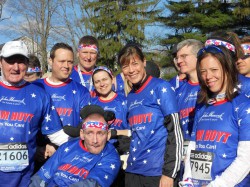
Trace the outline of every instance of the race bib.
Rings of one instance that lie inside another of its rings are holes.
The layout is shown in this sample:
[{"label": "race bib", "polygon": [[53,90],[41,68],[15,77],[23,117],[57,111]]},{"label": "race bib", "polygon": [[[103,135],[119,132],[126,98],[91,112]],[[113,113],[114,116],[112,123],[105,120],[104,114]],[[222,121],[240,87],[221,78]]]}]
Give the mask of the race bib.
[{"label": "race bib", "polygon": [[202,180],[212,180],[211,175],[211,170],[213,159],[213,153],[209,152],[200,151],[192,150],[190,156],[190,162],[191,166],[192,176],[193,179]]},{"label": "race bib", "polygon": [[183,153],[182,160],[183,162],[187,153],[188,146],[190,141],[184,141],[183,148]]},{"label": "race bib", "polygon": [[6,144],[0,144],[0,170],[4,172],[8,172],[21,171],[26,168],[29,164],[29,157],[28,153],[27,144],[25,143],[10,143]]}]

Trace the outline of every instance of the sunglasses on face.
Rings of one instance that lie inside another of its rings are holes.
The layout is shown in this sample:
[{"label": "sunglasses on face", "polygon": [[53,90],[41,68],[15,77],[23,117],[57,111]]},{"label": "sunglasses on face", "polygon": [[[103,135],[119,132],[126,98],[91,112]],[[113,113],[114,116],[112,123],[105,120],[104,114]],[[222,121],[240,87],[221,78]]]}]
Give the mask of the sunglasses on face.
[{"label": "sunglasses on face", "polygon": [[240,58],[243,60],[244,60],[250,57],[250,53],[244,53],[244,55]]},{"label": "sunglasses on face", "polygon": [[215,54],[220,53],[224,54],[222,50],[218,47],[213,45],[209,45],[211,46],[207,46],[199,50],[197,54],[197,57],[199,57],[205,53],[206,51],[206,53],[210,53]]}]

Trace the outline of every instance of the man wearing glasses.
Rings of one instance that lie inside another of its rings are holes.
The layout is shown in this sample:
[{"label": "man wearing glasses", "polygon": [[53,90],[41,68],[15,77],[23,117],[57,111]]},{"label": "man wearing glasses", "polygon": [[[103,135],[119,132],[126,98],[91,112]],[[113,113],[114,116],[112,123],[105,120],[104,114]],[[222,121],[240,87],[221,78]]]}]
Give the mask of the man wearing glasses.
[{"label": "man wearing glasses", "polygon": [[238,86],[241,90],[241,92],[245,94],[249,99],[250,97],[250,36],[246,36],[241,39],[241,46],[243,50],[244,54],[244,56],[243,56],[236,62],[236,66],[238,71],[240,75],[239,76],[240,83]]},{"label": "man wearing glasses", "polygon": [[[198,80],[196,68],[197,60],[197,53],[203,46],[202,42],[194,39],[188,39],[181,42],[177,44],[177,53],[175,59],[174,59],[180,69],[180,73],[186,74],[186,80],[180,87],[176,89],[176,97],[180,112],[180,123],[182,127],[182,131],[184,139],[184,143],[183,158],[185,157],[186,152],[191,136],[193,124],[194,114],[198,92],[199,92],[200,88]],[[180,173],[180,180],[182,177],[183,167],[181,167]]]}]

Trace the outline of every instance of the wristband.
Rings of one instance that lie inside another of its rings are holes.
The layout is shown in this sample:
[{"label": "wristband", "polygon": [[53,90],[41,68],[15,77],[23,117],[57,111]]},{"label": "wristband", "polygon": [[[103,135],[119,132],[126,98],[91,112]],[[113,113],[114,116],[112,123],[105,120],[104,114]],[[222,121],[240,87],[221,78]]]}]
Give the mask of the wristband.
[{"label": "wristband", "polygon": [[131,137],[131,130],[128,130],[128,137]]}]

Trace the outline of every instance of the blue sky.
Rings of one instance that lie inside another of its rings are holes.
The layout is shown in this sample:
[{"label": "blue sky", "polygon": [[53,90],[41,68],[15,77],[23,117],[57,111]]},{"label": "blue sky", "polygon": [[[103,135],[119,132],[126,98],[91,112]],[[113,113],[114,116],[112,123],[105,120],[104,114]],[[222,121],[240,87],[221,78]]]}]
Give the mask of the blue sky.
[{"label": "blue sky", "polygon": [[[12,31],[8,29],[7,28],[11,25],[16,25],[20,24],[21,19],[22,19],[18,14],[14,14],[12,8],[6,4],[4,5],[3,11],[2,18],[8,18],[0,22],[0,44],[4,43],[6,42],[20,37],[23,36],[23,35],[17,32]],[[147,37],[154,38],[156,38],[163,35],[163,34],[167,33],[167,31],[165,27],[156,26],[158,27],[152,26],[150,26],[146,28],[145,32]],[[164,1],[162,0],[161,1],[158,6],[162,6]],[[11,28],[13,28],[12,26]]]}]

